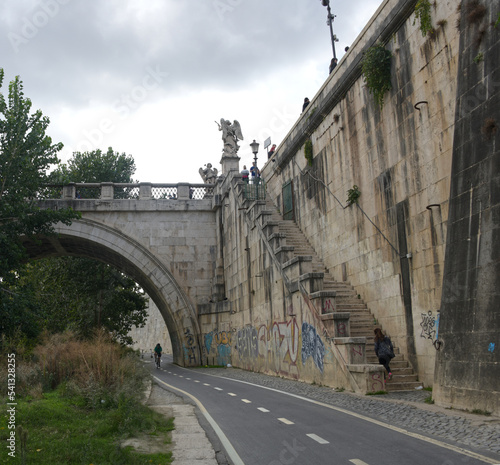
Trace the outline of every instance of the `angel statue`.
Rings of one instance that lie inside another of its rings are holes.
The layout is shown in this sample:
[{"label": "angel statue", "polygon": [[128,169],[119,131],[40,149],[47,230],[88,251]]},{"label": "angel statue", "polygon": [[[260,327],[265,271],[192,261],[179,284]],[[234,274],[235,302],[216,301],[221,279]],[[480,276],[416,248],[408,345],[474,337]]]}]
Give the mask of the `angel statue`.
[{"label": "angel statue", "polygon": [[212,164],[208,163],[209,164],[203,165],[207,167],[205,168],[200,168],[199,171],[200,175],[205,183],[208,184],[215,184],[218,172],[217,168],[212,168]]},{"label": "angel statue", "polygon": [[222,131],[222,138],[224,142],[223,156],[236,157],[239,149],[238,140],[242,140],[244,139],[241,131],[241,127],[238,121],[234,120],[232,124],[229,120],[225,120],[221,118],[219,126],[219,130]]}]

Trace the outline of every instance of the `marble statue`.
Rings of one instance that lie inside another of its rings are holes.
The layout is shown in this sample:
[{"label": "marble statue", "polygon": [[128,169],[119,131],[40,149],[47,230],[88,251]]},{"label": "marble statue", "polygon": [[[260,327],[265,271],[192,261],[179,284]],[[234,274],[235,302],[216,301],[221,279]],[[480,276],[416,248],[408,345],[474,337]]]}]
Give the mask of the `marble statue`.
[{"label": "marble statue", "polygon": [[242,140],[244,139],[241,131],[241,127],[238,121],[234,120],[232,124],[229,120],[220,119],[219,130],[222,131],[222,138],[224,142],[223,152],[223,156],[232,157],[236,157],[239,149],[238,140]]},{"label": "marble statue", "polygon": [[209,164],[205,164],[206,168],[200,168],[199,171],[200,175],[205,183],[208,184],[215,184],[218,172],[217,168],[212,168],[212,164],[208,163]]}]

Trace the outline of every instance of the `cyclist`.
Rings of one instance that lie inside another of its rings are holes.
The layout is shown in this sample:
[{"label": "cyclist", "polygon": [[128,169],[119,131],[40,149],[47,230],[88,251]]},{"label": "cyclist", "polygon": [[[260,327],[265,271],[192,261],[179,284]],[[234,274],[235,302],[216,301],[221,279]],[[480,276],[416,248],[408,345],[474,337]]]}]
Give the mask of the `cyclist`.
[{"label": "cyclist", "polygon": [[155,359],[157,369],[158,368],[160,367],[160,364],[162,352],[162,348],[159,342],[154,349]]}]

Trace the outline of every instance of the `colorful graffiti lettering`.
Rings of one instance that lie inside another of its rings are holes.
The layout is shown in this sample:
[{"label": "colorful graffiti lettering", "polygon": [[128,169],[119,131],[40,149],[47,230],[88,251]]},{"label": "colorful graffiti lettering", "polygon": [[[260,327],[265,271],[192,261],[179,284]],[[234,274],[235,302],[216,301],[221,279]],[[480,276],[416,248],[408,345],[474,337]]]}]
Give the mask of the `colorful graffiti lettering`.
[{"label": "colorful graffiti lettering", "polygon": [[[211,332],[204,335],[205,349],[208,357],[212,354],[212,356],[216,361],[217,365],[226,365],[231,362],[231,333],[226,331],[219,331],[215,330]],[[215,340],[215,347],[212,346]]]},{"label": "colorful graffiti lettering", "polygon": [[421,337],[432,340],[436,334],[436,318],[432,315],[432,311],[428,311],[428,314],[422,313],[422,321],[420,325],[422,329],[421,333]]},{"label": "colorful graffiti lettering", "polygon": [[310,356],[322,373],[324,368],[323,362],[324,363],[325,348],[323,343],[315,328],[307,323],[302,323],[302,362],[304,365]]},{"label": "colorful graffiti lettering", "polygon": [[299,341],[299,329],[295,319],[288,322],[275,322],[268,326],[262,325],[258,328],[248,326],[237,332],[237,343],[236,348],[241,358],[246,359],[258,358],[267,360],[272,364],[275,371],[279,372],[283,370],[288,371],[289,367],[295,365],[297,360]]}]

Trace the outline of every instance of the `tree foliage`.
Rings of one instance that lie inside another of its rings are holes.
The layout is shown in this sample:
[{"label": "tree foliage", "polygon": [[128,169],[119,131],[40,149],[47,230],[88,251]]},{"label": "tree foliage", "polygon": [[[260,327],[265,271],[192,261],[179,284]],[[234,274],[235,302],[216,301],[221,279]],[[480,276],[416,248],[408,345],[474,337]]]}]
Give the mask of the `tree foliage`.
[{"label": "tree foliage", "polygon": [[[104,328],[114,334],[116,339],[124,343],[132,343],[127,334],[133,326],[143,327],[147,316],[146,306],[148,301],[141,288],[132,280],[111,266],[89,258],[81,257],[59,257],[40,261],[30,264],[29,277],[26,281],[35,290],[37,301],[40,305],[40,313],[43,317],[42,326],[52,332],[72,329],[82,336],[90,337],[95,328]],[[133,156],[117,153],[110,147],[105,154],[100,150],[82,153],[76,151],[70,160],[53,172],[51,180],[59,182],[95,183],[100,182],[131,183],[136,169]],[[121,194],[126,198],[127,190],[122,190]]]},{"label": "tree foliage", "polygon": [[378,44],[369,48],[364,54],[362,61],[362,72],[368,88],[374,97],[376,102],[381,109],[383,107],[384,99],[384,94],[388,91],[392,89],[391,78],[391,67],[392,55],[390,51],[385,48],[383,44]]},{"label": "tree foliage", "polygon": [[91,337],[95,329],[103,328],[114,335],[115,339],[123,343],[132,343],[131,338],[126,336],[133,326],[141,327],[145,325],[147,300],[142,290],[133,280],[109,265],[89,259],[73,257],[59,257],[37,261],[29,265],[30,271],[23,276],[22,286],[32,290],[38,305],[39,326],[51,332],[61,332],[70,328],[84,338]]},{"label": "tree foliage", "polygon": [[[57,152],[62,148],[62,144],[53,144],[51,138],[45,134],[50,121],[40,110],[31,113],[32,102],[24,96],[22,83],[18,76],[10,83],[7,98],[0,92],[0,292],[1,332],[13,331],[16,327],[30,325],[27,321],[21,322],[23,318],[21,309],[28,310],[30,306],[25,302],[29,295],[20,295],[9,290],[9,286],[14,285],[20,270],[27,258],[26,251],[21,241],[23,237],[36,241],[37,235],[49,235],[54,233],[54,224],[58,222],[70,224],[72,219],[80,217],[78,213],[70,209],[52,210],[42,210],[38,207],[37,200],[43,197],[43,186],[48,180],[47,170],[50,166],[58,163]],[[4,71],[0,67],[0,89],[3,83]]]}]

